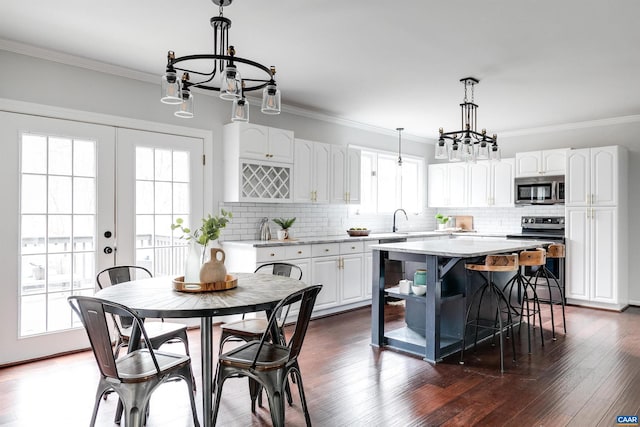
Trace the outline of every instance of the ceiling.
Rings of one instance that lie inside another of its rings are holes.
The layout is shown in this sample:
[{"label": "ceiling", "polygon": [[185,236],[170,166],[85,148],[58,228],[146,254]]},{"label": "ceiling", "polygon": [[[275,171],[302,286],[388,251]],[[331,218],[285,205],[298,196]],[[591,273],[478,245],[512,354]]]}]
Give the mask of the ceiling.
[{"label": "ceiling", "polygon": [[[408,0],[400,1],[356,0],[334,3],[316,0],[235,0],[223,13],[234,21],[229,36],[239,56],[277,67],[277,79],[285,105],[392,130],[401,125],[408,135],[435,139],[439,126],[448,131],[460,128],[459,106],[464,94],[460,78],[471,76],[481,80],[475,91],[479,127],[497,133],[640,114],[640,24],[640,3],[636,0],[519,0]],[[218,7],[209,0],[170,1],[166,0],[116,0],[92,3],[88,8],[86,0],[2,0],[0,19],[0,38],[132,69],[160,77],[164,71],[167,50],[174,50],[178,56],[210,52],[213,44],[209,18],[218,14]]]}]

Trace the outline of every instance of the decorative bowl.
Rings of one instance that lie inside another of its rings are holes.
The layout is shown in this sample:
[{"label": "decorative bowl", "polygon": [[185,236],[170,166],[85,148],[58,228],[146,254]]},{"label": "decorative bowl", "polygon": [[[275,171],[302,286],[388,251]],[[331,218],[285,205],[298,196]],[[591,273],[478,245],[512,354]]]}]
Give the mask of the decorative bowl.
[{"label": "decorative bowl", "polygon": [[347,232],[351,237],[356,236],[367,236],[370,234],[370,230],[347,230]]},{"label": "decorative bowl", "polygon": [[425,295],[426,293],[426,286],[424,285],[415,285],[415,284],[411,286],[411,291],[412,289],[413,294],[418,295]]}]

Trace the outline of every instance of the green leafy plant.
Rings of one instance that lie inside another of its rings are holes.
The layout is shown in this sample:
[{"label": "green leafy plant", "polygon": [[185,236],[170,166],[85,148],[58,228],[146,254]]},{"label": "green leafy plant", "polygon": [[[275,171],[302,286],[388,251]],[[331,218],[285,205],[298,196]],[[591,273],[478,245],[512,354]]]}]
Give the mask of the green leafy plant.
[{"label": "green leafy plant", "polygon": [[220,230],[226,227],[227,224],[233,216],[231,212],[221,209],[221,214],[214,217],[209,214],[206,218],[202,218],[202,225],[197,229],[192,231],[190,228],[184,226],[184,220],[181,218],[176,218],[176,222],[171,225],[172,230],[180,229],[184,234],[180,238],[188,241],[192,240],[206,248],[208,242],[217,240],[220,234]]},{"label": "green leafy plant", "polygon": [[439,213],[435,215],[435,217],[436,221],[440,224],[445,224],[449,221],[449,217],[443,215]]},{"label": "green leafy plant", "polygon": [[283,230],[286,230],[290,228],[296,220],[296,217],[293,218],[286,219],[282,218],[275,218],[274,217],[273,222],[280,226]]}]

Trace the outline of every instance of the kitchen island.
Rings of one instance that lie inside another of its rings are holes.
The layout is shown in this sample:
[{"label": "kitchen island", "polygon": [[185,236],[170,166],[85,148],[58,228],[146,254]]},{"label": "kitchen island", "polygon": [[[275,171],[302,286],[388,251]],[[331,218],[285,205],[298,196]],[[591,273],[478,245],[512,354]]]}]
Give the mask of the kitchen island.
[{"label": "kitchen island", "polygon": [[[470,262],[481,262],[485,255],[517,252],[522,250],[545,246],[548,242],[530,240],[464,239],[452,237],[448,239],[430,240],[373,245],[372,310],[372,345],[379,347],[385,346],[418,355],[430,362],[437,362],[461,349],[463,332],[465,333],[464,320],[468,298],[480,283],[477,276],[467,274],[463,264]],[[403,261],[405,268],[405,277],[412,280],[415,269],[427,269],[427,290],[426,295],[400,294],[398,287],[385,287],[385,260]],[[388,296],[405,300],[407,327],[385,332],[384,318],[385,301]]]}]

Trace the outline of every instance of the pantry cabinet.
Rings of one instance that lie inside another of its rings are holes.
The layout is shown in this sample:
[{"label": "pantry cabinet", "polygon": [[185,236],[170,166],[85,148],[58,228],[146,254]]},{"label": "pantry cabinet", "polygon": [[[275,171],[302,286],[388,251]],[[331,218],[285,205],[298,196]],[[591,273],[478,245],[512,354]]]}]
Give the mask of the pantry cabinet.
[{"label": "pantry cabinet", "polygon": [[566,295],[567,301],[574,304],[618,310],[624,309],[628,303],[628,267],[627,164],[626,148],[615,146],[572,150],[567,154],[566,235]]},{"label": "pantry cabinet", "polygon": [[564,175],[566,170],[566,155],[567,149],[554,149],[552,150],[547,150],[527,152],[516,153],[515,158],[515,177],[528,177],[544,175]]}]

